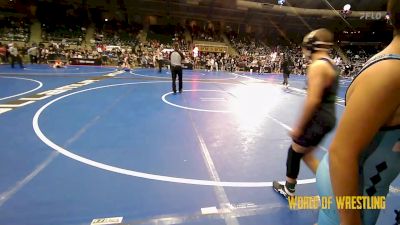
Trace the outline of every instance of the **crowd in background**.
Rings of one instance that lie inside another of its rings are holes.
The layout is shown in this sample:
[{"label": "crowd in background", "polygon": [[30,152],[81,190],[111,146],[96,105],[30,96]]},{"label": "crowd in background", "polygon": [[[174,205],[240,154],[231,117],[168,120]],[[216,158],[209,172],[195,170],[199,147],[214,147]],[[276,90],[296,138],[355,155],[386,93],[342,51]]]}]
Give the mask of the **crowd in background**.
[{"label": "crowd in background", "polygon": [[29,41],[30,29],[30,23],[28,19],[27,18],[7,17],[0,17],[0,40],[7,41],[15,41],[13,40],[25,42]]},{"label": "crowd in background", "polygon": [[223,40],[221,36],[219,35],[219,31],[212,28],[200,27],[202,26],[194,25],[187,25],[186,27],[190,33],[193,40],[209,41],[214,42],[223,42]]},{"label": "crowd in background", "polygon": [[111,20],[102,26],[97,26],[95,30],[94,39],[95,40],[91,40],[91,44],[116,45],[114,46],[133,46],[137,44],[137,40],[136,38],[138,34],[143,27],[143,26],[137,23],[133,23],[129,24],[120,22],[113,20]]},{"label": "crowd in background", "polygon": [[[224,39],[219,29],[213,29],[196,25],[158,25],[150,26],[146,41],[139,41],[138,34],[144,27],[137,23],[128,24],[111,20],[106,24],[96,27],[94,37],[89,43],[83,43],[86,35],[86,28],[84,23],[66,23],[58,26],[53,23],[42,24],[42,37],[46,44],[26,44],[29,38],[29,21],[10,17],[4,18],[0,22],[3,31],[0,40],[18,40],[26,43],[15,46],[22,57],[29,58],[32,63],[47,63],[57,57],[68,63],[70,59],[76,58],[95,59],[101,59],[103,64],[112,65],[119,65],[123,61],[129,62],[132,67],[156,67],[160,60],[167,62],[173,43],[178,43],[181,50],[185,55],[187,63],[193,64],[195,69],[235,71],[251,71],[255,73],[281,73],[280,66],[284,56],[290,61],[291,72],[295,74],[305,74],[308,62],[303,56],[300,46],[295,44],[285,45],[270,45],[262,38],[253,34],[239,34],[228,30],[223,34],[238,54],[228,54],[228,52],[199,52],[196,56],[193,52],[194,47],[192,40],[216,41],[220,42]],[[332,57],[343,72],[341,76],[353,76],[368,59],[379,50],[382,46],[367,47],[369,46],[357,47],[352,46],[341,49],[348,59],[342,59],[337,52],[332,51]],[[7,44],[0,45],[0,54],[1,62],[8,62]],[[192,39],[188,41],[185,32],[189,33]]]}]

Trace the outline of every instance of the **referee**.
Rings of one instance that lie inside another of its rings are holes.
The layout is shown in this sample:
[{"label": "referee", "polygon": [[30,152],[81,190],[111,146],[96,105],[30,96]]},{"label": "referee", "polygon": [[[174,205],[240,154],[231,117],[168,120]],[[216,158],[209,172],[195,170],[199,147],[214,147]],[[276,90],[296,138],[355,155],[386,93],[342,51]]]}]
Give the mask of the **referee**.
[{"label": "referee", "polygon": [[177,91],[176,88],[176,78],[178,74],[179,80],[179,93],[182,93],[182,62],[184,59],[184,55],[179,50],[179,45],[176,43],[174,43],[174,50],[170,55],[171,66],[172,84],[172,88],[175,95]]}]

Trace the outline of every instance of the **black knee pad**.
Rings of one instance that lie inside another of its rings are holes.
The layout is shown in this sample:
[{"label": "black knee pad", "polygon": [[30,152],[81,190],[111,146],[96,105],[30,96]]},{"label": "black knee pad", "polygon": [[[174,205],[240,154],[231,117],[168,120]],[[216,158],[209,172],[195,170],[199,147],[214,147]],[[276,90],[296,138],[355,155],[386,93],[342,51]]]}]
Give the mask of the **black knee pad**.
[{"label": "black knee pad", "polygon": [[292,146],[291,146],[288,151],[288,153],[286,165],[287,167],[286,176],[293,179],[297,179],[299,173],[300,167],[300,162],[302,158],[304,155],[304,153],[298,153],[293,150]]}]

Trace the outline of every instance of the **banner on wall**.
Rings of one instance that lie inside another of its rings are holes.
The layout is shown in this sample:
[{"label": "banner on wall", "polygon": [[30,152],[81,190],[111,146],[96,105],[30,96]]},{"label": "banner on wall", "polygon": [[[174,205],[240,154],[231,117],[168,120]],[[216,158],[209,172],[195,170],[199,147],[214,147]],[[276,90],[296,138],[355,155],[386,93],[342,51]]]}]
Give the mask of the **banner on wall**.
[{"label": "banner on wall", "polygon": [[209,52],[224,53],[228,51],[228,47],[227,46],[219,45],[209,45],[199,44],[194,45],[198,48],[198,51],[203,52]]},{"label": "banner on wall", "polygon": [[71,58],[70,60],[70,64],[73,65],[101,65],[102,63],[101,59],[93,59],[77,58]]}]

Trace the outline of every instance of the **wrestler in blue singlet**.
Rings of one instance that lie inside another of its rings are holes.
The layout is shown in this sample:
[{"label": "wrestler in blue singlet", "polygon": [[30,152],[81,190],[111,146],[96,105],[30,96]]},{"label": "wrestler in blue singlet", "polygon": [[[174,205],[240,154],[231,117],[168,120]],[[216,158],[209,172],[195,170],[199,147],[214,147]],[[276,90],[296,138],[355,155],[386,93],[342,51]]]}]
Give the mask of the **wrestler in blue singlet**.
[{"label": "wrestler in blue singlet", "polygon": [[[400,172],[400,151],[399,147],[400,137],[400,125],[392,127],[382,127],[362,154],[359,162],[360,184],[360,193],[365,196],[387,196],[390,184],[397,176]],[[317,172],[317,187],[320,196],[334,196],[331,183],[329,169],[329,154],[326,154],[319,166]],[[340,223],[338,211],[335,203],[328,209],[321,209],[319,213],[318,225],[339,225]],[[400,55],[394,54],[376,56],[369,60],[353,81],[365,70],[376,63],[385,60],[400,60]],[[362,210],[362,217],[363,225],[375,225],[378,218],[380,210]],[[377,76],[380,74],[374,74]]]}]

